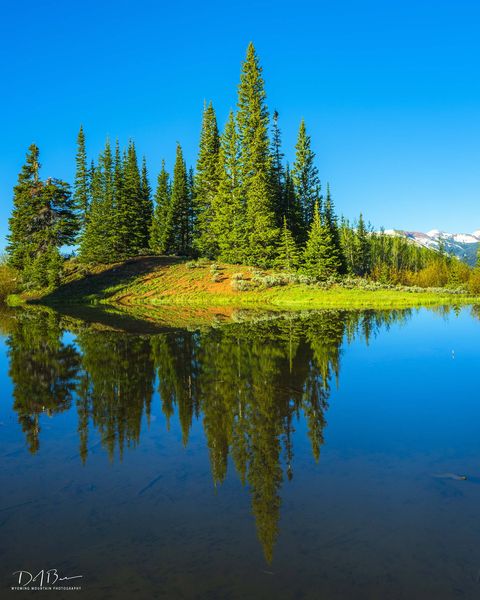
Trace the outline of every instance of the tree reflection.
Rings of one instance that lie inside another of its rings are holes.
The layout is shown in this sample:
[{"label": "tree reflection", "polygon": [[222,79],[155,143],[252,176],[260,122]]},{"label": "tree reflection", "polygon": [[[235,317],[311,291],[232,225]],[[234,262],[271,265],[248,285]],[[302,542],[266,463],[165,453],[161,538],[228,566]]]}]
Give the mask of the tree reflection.
[{"label": "tree reflection", "polygon": [[9,373],[13,386],[14,408],[26,437],[28,448],[33,454],[39,450],[40,414],[51,416],[70,408],[76,384],[76,377],[80,362],[80,356],[74,345],[64,340],[64,333],[60,325],[60,318],[53,312],[24,312],[13,326],[13,330],[7,341],[10,368]]},{"label": "tree reflection", "polygon": [[[121,457],[126,447],[136,446],[140,441],[142,421],[149,421],[152,397],[156,386],[168,428],[173,414],[178,414],[184,445],[188,444],[193,418],[201,418],[209,452],[213,484],[218,487],[225,480],[230,457],[242,484],[248,486],[259,539],[267,561],[271,561],[277,536],[281,502],[280,489],[285,476],[290,480],[294,475],[294,443],[295,423],[305,418],[314,459],[318,461],[323,443],[327,409],[332,388],[339,380],[342,345],[359,337],[368,342],[380,329],[408,316],[408,312],[360,312],[328,311],[264,318],[196,331],[179,330],[153,335],[136,335],[113,331],[99,331],[80,323],[62,325],[61,318],[51,311],[25,311],[19,314],[8,340],[11,378],[14,386],[14,406],[32,452],[38,451],[41,413],[51,415],[70,408],[73,398],[77,406],[80,454],[83,461],[87,461],[89,429],[99,431],[101,443],[113,460],[116,450]],[[71,335],[65,335],[64,328],[72,330],[76,338]]]}]

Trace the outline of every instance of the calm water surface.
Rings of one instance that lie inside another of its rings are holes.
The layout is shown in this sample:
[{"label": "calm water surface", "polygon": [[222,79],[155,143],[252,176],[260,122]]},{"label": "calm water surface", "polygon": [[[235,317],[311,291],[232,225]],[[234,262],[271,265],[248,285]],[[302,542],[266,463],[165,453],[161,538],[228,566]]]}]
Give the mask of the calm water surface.
[{"label": "calm water surface", "polygon": [[[56,568],[62,576],[83,575],[80,592],[42,592],[41,598],[130,599],[280,599],[367,600],[480,598],[480,321],[474,308],[459,311],[327,312],[250,320],[208,327],[137,333],[94,328],[84,321],[41,310],[1,315],[0,366],[0,530],[1,598],[31,593],[11,591],[14,571]],[[467,481],[438,475],[467,475]]]}]

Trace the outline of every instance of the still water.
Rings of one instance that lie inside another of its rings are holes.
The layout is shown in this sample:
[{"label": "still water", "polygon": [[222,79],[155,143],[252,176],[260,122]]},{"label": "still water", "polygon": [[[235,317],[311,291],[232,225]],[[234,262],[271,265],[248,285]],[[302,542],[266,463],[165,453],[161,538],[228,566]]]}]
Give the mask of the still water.
[{"label": "still water", "polygon": [[212,326],[158,329],[117,325],[111,317],[102,325],[40,309],[0,315],[0,530],[1,598],[36,593],[9,590],[18,581],[12,572],[56,569],[62,577],[83,576],[63,583],[82,587],[81,591],[43,591],[39,597],[101,599],[278,599],[367,600],[480,598],[480,322],[476,308],[385,312],[352,312],[330,311],[289,315],[240,315]]}]

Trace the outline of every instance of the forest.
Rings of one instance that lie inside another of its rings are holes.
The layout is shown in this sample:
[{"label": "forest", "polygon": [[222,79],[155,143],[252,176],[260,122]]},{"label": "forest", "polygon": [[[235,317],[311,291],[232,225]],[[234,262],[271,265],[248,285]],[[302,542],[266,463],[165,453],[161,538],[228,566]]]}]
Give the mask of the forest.
[{"label": "forest", "polygon": [[366,221],[361,211],[353,222],[337,216],[330,185],[321,182],[311,138],[304,121],[300,122],[293,163],[286,162],[282,146],[278,111],[268,111],[262,68],[254,47],[250,43],[241,70],[236,111],[231,111],[224,128],[220,131],[212,101],[204,105],[196,168],[186,166],[181,145],[177,143],[173,173],[167,172],[165,161],[157,161],[161,167],[153,191],[145,157],[140,162],[133,139],[123,149],[116,140],[113,148],[108,138],[101,154],[93,160],[88,159],[84,129],[80,127],[77,142],[75,182],[72,187],[60,179],[41,180],[39,148],[34,144],[30,146],[14,192],[7,247],[8,267],[18,272],[22,289],[54,288],[60,284],[69,263],[90,265],[116,263],[134,257],[154,255],[171,255],[245,265],[284,272],[301,273],[316,281],[336,281],[345,276],[367,278],[380,283],[432,287],[468,288],[475,293],[480,291],[480,278],[477,271],[445,253],[420,247],[404,239],[376,231]]}]

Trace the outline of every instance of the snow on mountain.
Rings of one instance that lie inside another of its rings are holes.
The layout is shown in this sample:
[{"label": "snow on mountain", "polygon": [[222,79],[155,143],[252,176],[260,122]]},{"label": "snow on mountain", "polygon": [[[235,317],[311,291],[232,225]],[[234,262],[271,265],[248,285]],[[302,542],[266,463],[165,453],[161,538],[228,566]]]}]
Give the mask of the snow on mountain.
[{"label": "snow on mountain", "polygon": [[462,243],[470,244],[471,243],[478,243],[480,239],[473,234],[453,234],[453,239],[455,242]]},{"label": "snow on mountain", "polygon": [[475,264],[478,250],[480,243],[480,229],[476,230],[472,233],[448,233],[434,228],[426,233],[414,231],[407,231],[390,229],[383,232],[388,235],[396,235],[408,238],[418,245],[437,250],[438,250],[442,244],[446,252],[456,256],[471,265]]}]

